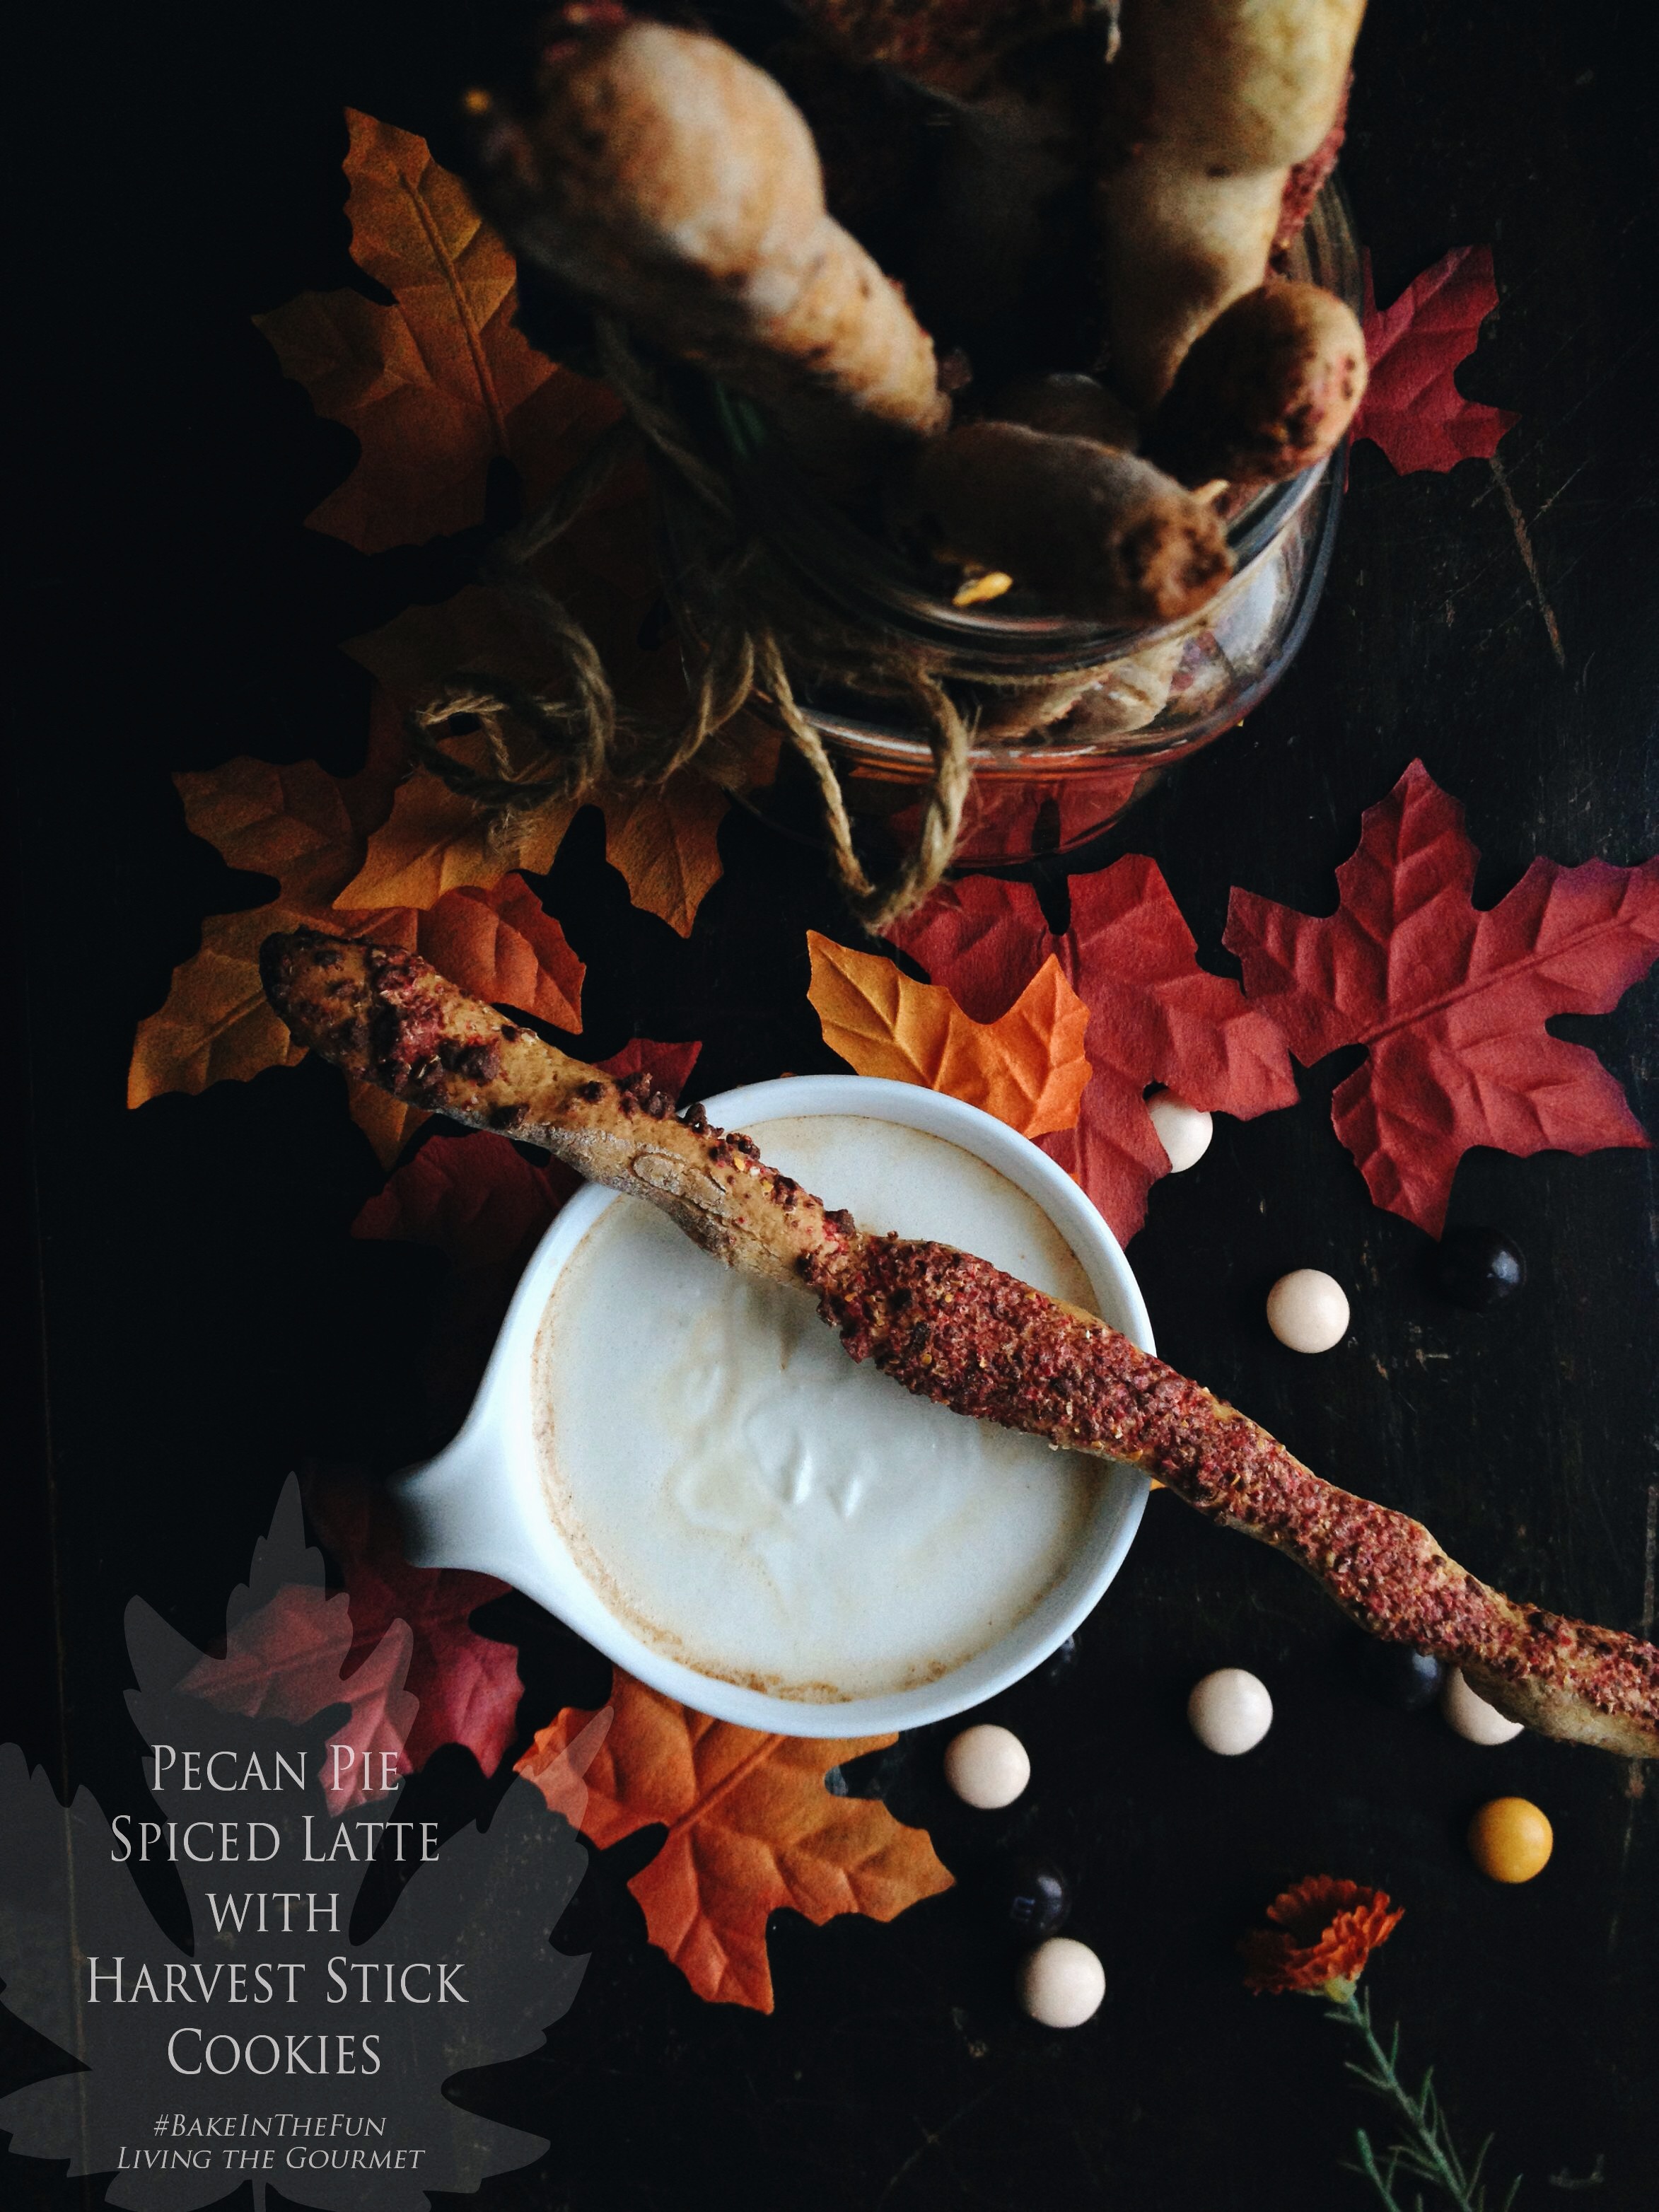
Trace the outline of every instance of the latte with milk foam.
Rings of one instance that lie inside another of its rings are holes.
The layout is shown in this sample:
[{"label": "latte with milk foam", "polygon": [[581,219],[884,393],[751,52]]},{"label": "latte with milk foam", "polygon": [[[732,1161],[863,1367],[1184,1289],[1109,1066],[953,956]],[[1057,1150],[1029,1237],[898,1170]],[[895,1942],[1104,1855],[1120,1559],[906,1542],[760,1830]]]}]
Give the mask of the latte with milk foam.
[{"label": "latte with milk foam", "polygon": [[[1000,1641],[1066,1572],[1109,1478],[1105,1465],[921,1401],[847,1354],[806,1294],[735,1273],[698,1249],[647,1202],[624,1197],[607,1207],[561,1271],[538,1334],[533,1369],[539,1458],[549,1507],[580,1568],[610,1611],[652,1648],[705,1674],[795,1699],[822,1702],[888,1693],[936,1679]],[[754,1129],[769,1162],[870,1230],[937,1240],[974,1252],[1047,1292],[1094,1310],[1084,1269],[1041,1207],[995,1170],[952,1143],[883,1121],[831,1115],[775,1119]]]}]

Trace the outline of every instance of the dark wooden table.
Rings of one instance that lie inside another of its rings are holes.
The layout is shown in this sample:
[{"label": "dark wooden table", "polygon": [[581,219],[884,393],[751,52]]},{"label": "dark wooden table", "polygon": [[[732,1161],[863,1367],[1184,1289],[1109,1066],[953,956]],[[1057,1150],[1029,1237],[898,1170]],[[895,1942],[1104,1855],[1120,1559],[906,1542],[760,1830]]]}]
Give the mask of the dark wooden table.
[{"label": "dark wooden table", "polygon": [[[400,1382],[441,1284],[434,1254],[346,1240],[380,1173],[321,1063],[124,1112],[131,1034],[196,944],[199,917],[269,896],[188,836],[167,773],[247,752],[350,769],[361,757],[367,682],[337,642],[459,586],[470,547],[450,542],[368,558],[301,524],[352,461],[352,441],[287,383],[248,318],[307,289],[350,283],[339,172],[347,102],[448,143],[452,96],[500,24],[418,0],[33,13],[41,39],[17,97],[40,126],[17,287],[33,395],[10,416],[13,471],[22,477],[13,996],[5,1176],[20,1218],[0,1676],[0,1734],[115,1808],[135,1797],[121,1609],[137,1591],[199,1644],[214,1635],[287,1470],[307,1457],[392,1468],[428,1441]],[[1161,1497],[1070,1668],[995,1701],[1033,1749],[1038,1784],[1006,1815],[969,1815],[937,1784],[938,1730],[908,1738],[871,1780],[962,1875],[1017,1839],[1063,1863],[1109,1982],[1098,2021],[1070,2037],[1038,2031],[1012,2008],[1009,1955],[963,1887],[889,1925],[774,1917],[775,2016],[702,2005],[645,1936],[625,1882],[640,1839],[597,1862],[558,1937],[594,1954],[583,1992],[541,2055],[498,2076],[491,2108],[556,2141],[542,2166],[485,2185],[489,2207],[1026,2208],[1064,2204],[1335,2212],[1370,2200],[1338,2166],[1365,2110],[1314,2006],[1245,1996],[1232,1945],[1279,1886],[1316,1870],[1381,1883],[1408,1911],[1370,1986],[1418,2063],[1433,2059],[1462,2140],[1497,2131],[1496,2171],[1527,2174],[1520,2204],[1637,2212],[1659,2200],[1659,1789],[1620,1761],[1530,1738],[1492,1753],[1370,1700],[1353,1678],[1348,1634],[1310,1583]],[[1658,663],[1651,20],[1635,0],[1379,0],[1364,37],[1346,173],[1384,301],[1452,246],[1492,242],[1503,304],[1461,378],[1466,392],[1521,411],[1500,461],[1403,479],[1360,448],[1328,595],[1298,665],[1249,724],[1176,775],[1125,823],[1114,845],[1158,857],[1214,968],[1230,884],[1325,911],[1360,814],[1415,754],[1468,805],[1489,904],[1536,854],[1632,862],[1655,849]],[[1453,1552],[1507,1588],[1623,1628],[1652,1626],[1658,1481],[1653,1154],[1467,1159],[1452,1216],[1508,1230],[1532,1268],[1512,1307],[1478,1318],[1437,1300],[1420,1233],[1372,1207],[1328,1119],[1344,1054],[1307,1075],[1297,1109],[1218,1132],[1200,1168],[1158,1187],[1132,1254],[1166,1355],[1258,1414],[1317,1468],[1426,1517]],[[806,926],[851,935],[815,858],[733,811],[721,833],[726,871],[687,941],[629,907],[591,817],[580,819],[543,888],[587,969],[586,1048],[601,1055],[634,1033],[702,1037],[702,1090],[831,1064],[805,997]],[[1500,1787],[1534,1797],[1556,1824],[1555,1858],[1533,1886],[1504,1892],[1476,1878],[1460,1839],[1472,1807]],[[1266,1285],[1297,1264],[1326,1266],[1354,1291],[1353,1339],[1317,1364],[1279,1350],[1261,1321]],[[1259,1753],[1235,1764],[1199,1750],[1182,1720],[1190,1681],[1231,1662],[1271,1683],[1279,1719]],[[495,1616],[521,1642],[525,1730],[605,1689],[605,1668],[522,1600]],[[1659,1130],[1659,975],[1605,1018],[1551,1024],[1595,1048]],[[0,2195],[21,2208],[100,2203],[100,2185],[8,2158]],[[476,1769],[452,1752],[415,1786],[453,1811],[477,1796]],[[1,2018],[9,2081],[46,2069],[37,2045]]]}]

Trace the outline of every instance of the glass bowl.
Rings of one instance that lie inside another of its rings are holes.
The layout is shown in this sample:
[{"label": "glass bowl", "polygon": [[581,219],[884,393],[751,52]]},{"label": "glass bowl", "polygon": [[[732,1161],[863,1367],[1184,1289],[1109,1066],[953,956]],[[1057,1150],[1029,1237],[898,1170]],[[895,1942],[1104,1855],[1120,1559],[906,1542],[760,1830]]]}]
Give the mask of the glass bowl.
[{"label": "glass bowl", "polygon": [[[883,644],[913,643],[945,676],[957,702],[975,715],[974,776],[956,863],[991,866],[1085,844],[1112,823],[1148,779],[1233,728],[1273,688],[1302,644],[1324,583],[1341,501],[1346,447],[1297,477],[1263,489],[1228,525],[1234,575],[1199,613],[1160,629],[1115,629],[1048,612],[1018,594],[964,609],[935,595],[899,554],[823,497],[799,471],[751,403],[716,386],[708,416],[748,524],[795,587],[841,625]],[[797,684],[797,703],[824,738],[853,815],[884,822],[902,845],[933,765],[927,741],[901,702],[823,681]],[[817,788],[760,698],[706,750],[706,766],[741,801],[782,830],[817,840],[822,834]],[[1346,198],[1333,179],[1317,200],[1285,273],[1321,283],[1360,311],[1360,257]],[[696,564],[677,559],[671,517],[663,532],[664,582],[678,618],[692,635],[697,630]]]}]

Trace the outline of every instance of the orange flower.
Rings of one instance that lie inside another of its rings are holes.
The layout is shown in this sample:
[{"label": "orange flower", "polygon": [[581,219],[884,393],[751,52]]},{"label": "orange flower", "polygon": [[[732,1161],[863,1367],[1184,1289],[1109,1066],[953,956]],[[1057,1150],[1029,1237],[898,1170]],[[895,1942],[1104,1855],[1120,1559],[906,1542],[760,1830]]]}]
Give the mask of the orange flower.
[{"label": "orange flower", "polygon": [[1327,1876],[1308,1877],[1278,1897],[1267,1910],[1273,1928],[1251,1931],[1240,1947],[1247,1966],[1246,1984],[1255,1993],[1318,1992],[1340,2002],[1352,1992],[1372,1952],[1386,1941],[1403,1915],[1385,1893],[1366,1886]]}]

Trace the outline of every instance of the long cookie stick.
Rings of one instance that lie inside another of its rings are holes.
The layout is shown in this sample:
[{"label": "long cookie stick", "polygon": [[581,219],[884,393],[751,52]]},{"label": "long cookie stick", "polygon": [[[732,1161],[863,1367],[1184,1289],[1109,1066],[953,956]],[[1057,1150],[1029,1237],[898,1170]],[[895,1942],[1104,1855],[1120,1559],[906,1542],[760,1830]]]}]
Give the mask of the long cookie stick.
[{"label": "long cookie stick", "polygon": [[941,1245],[870,1236],[761,1162],[751,1140],[709,1128],[699,1108],[676,1120],[665,1100],[604,1078],[454,988],[417,955],[304,931],[267,939],[261,957],[267,994],[298,1041],[406,1101],[544,1147],[586,1176],[657,1203],[696,1242],[732,1266],[812,1291],[849,1352],[954,1410],[1146,1469],[1208,1517],[1273,1545],[1311,1573],[1355,1620],[1383,1640],[1413,1644],[1460,1667],[1500,1709],[1547,1735],[1638,1758],[1659,1756],[1659,1650],[1629,1635],[1567,1620],[1490,1589],[1446,1555],[1419,1522],[1323,1482],[1256,1425],[1085,1311],[1048,1297],[980,1260]]},{"label": "long cookie stick", "polygon": [[1291,167],[1313,154],[1331,128],[1342,98],[1364,0],[1125,0],[1122,49],[1113,76],[1118,97],[1117,155],[1101,180],[1101,203],[1112,327],[1114,384],[1137,409],[1150,409],[1164,396],[1188,347],[1229,303],[1262,283]]},{"label": "long cookie stick", "polygon": [[654,341],[765,403],[808,461],[937,431],[951,411],[938,386],[933,347],[895,284],[826,210],[819,158],[807,123],[775,81],[714,38],[652,21],[612,23],[596,8],[594,26],[554,43],[525,113],[477,94],[474,193],[514,250]]}]

